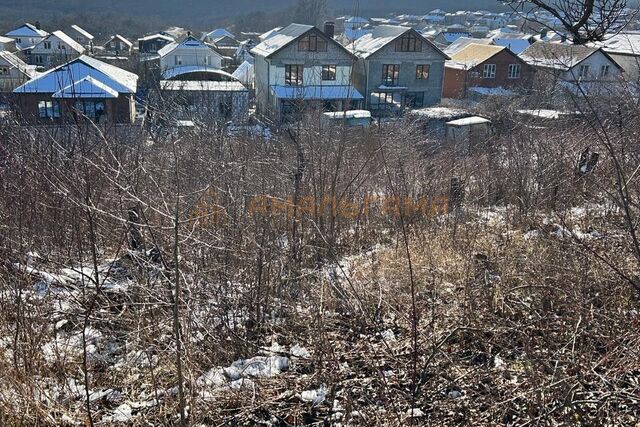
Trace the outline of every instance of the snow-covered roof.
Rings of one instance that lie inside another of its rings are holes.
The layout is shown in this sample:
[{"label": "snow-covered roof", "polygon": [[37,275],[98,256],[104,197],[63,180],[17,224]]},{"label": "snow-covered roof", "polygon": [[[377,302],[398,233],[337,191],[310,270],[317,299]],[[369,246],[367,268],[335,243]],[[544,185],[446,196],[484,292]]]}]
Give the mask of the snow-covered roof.
[{"label": "snow-covered roof", "polygon": [[345,20],[345,23],[354,24],[365,24],[369,23],[369,19],[368,19],[364,17],[352,16]]},{"label": "snow-covered roof", "polygon": [[80,34],[84,37],[90,40],[94,40],[94,36],[79,26],[74,24],[75,25],[71,25],[71,29],[75,30],[76,32]]},{"label": "snow-covered roof", "polygon": [[17,28],[6,33],[5,35],[9,37],[46,37],[49,33],[43,30],[39,29],[31,23],[26,23],[21,26]]},{"label": "snow-covered roof", "polygon": [[[531,45],[519,55],[522,60],[534,66],[557,69],[564,71],[568,71],[598,51],[602,51],[602,49],[580,45],[572,45],[538,41]],[[615,66],[619,67],[619,65],[609,57]],[[606,52],[601,53],[608,57]]]},{"label": "snow-covered roof", "polygon": [[371,112],[367,110],[347,110],[349,111],[328,112],[324,112],[324,116],[331,119],[362,119],[371,118]]},{"label": "snow-covered roof", "polygon": [[468,91],[476,93],[480,95],[491,96],[515,96],[517,92],[501,87],[485,87],[475,86],[470,88],[469,86]]},{"label": "snow-covered roof", "polygon": [[492,57],[506,49],[505,47],[492,45],[471,43],[460,50],[451,55],[451,61],[447,62],[447,66],[460,67],[468,69],[472,68],[486,61]]},{"label": "snow-covered roof", "polygon": [[138,38],[138,41],[148,41],[152,40],[161,39],[169,42],[173,42],[174,41],[173,37],[166,35],[158,33],[154,34],[153,34]]},{"label": "snow-covered roof", "polygon": [[0,51],[0,59],[7,63],[10,66],[18,70],[30,78],[34,77],[38,74],[21,59],[13,53],[6,51]]},{"label": "snow-covered roof", "polygon": [[283,27],[276,27],[262,34],[260,34],[258,38],[262,41],[263,41],[278,33],[279,31],[283,29]]},{"label": "snow-covered roof", "polygon": [[56,92],[51,96],[54,98],[82,98],[98,99],[116,98],[120,95],[116,90],[90,76],[85,77],[76,81]]},{"label": "snow-covered roof", "polygon": [[169,80],[182,75],[193,73],[203,73],[214,74],[231,79],[231,80],[235,80],[235,77],[231,74],[216,68],[210,66],[202,65],[184,65],[170,68],[166,70],[162,73],[162,79]]},{"label": "snow-covered roof", "polygon": [[474,43],[476,44],[491,45],[495,43],[490,39],[482,39],[466,37],[460,37],[454,42],[445,48],[444,52],[450,56],[461,50],[470,44]]},{"label": "snow-covered roof", "polygon": [[561,116],[565,116],[574,114],[574,113],[548,109],[538,109],[530,110],[524,109],[526,110],[517,110],[517,114],[527,115],[540,118],[547,119],[557,119],[561,117]]},{"label": "snow-covered roof", "polygon": [[78,53],[82,53],[86,50],[82,45],[62,31],[58,30],[59,31],[55,31],[42,40],[38,45],[43,43],[53,37],[55,37],[70,47],[70,48]]},{"label": "snow-covered roof", "polygon": [[0,36],[0,43],[4,44],[13,42],[16,41],[12,38],[8,37]]},{"label": "snow-covered roof", "polygon": [[74,60],[52,69],[40,75],[14,90],[14,93],[55,93],[86,77],[91,77],[112,89],[120,93],[136,93],[138,76],[130,72],[87,56],[83,55]]},{"label": "snow-covered roof", "polygon": [[217,56],[221,56],[209,46],[201,41],[192,36],[189,36],[183,40],[179,42],[173,42],[168,44],[158,51],[158,55],[161,57],[164,57],[178,48],[184,48],[198,50],[205,50]]},{"label": "snow-covered roof", "polygon": [[293,23],[277,31],[273,31],[273,33],[250,51],[255,55],[259,55],[267,57],[278,51],[296,39],[314,28],[312,25],[306,25]]},{"label": "snow-covered roof", "polygon": [[122,42],[128,46],[131,47],[133,46],[133,43],[124,37],[124,36],[117,34],[113,36],[112,36],[106,44],[105,42],[105,45],[109,43],[114,40],[118,40]]},{"label": "snow-covered roof", "polygon": [[443,31],[438,34],[438,36],[442,36],[447,43],[451,43],[455,42],[458,38],[463,37],[470,37],[470,33],[465,31],[458,31],[454,32],[448,31]]},{"label": "snow-covered roof", "polygon": [[348,85],[307,86],[281,86],[275,85],[271,87],[274,93],[278,98],[285,99],[323,100],[342,99],[351,99],[360,100],[364,98],[360,92],[352,86]]},{"label": "snow-covered roof", "polygon": [[365,59],[378,51],[401,36],[408,32],[412,32],[422,39],[423,43],[429,45],[438,52],[440,52],[446,59],[447,55],[438,48],[430,41],[422,36],[422,35],[407,27],[382,25],[374,28],[372,32],[356,40],[349,48],[354,53],[359,57]]},{"label": "snow-covered roof", "polygon": [[626,32],[617,34],[607,37],[604,41],[591,44],[592,47],[602,47],[605,52],[617,54],[640,56],[640,32]]},{"label": "snow-covered roof", "polygon": [[206,34],[208,38],[213,40],[218,39],[225,36],[235,39],[236,38],[234,34],[223,28],[219,28],[212,31]]},{"label": "snow-covered roof", "polygon": [[345,28],[344,33],[343,32],[344,36],[347,40],[347,41],[352,42],[359,39],[364,36],[372,33],[372,29],[356,28]]},{"label": "snow-covered roof", "polygon": [[252,84],[255,80],[255,73],[254,64],[249,61],[244,61],[232,74],[232,76],[245,84]]},{"label": "snow-covered roof", "polygon": [[246,92],[247,88],[240,82],[236,81],[190,81],[168,80],[161,80],[160,84],[161,90],[174,91],[204,91],[227,92]]},{"label": "snow-covered roof", "polygon": [[414,115],[428,117],[426,118],[437,120],[451,120],[465,116],[469,115],[468,111],[461,109],[446,107],[439,106],[437,107],[430,107],[418,109],[413,109],[410,113]]},{"label": "snow-covered roof", "polygon": [[481,124],[491,123],[491,121],[485,118],[478,116],[473,116],[471,117],[463,118],[451,121],[446,123],[446,125],[451,126],[468,126],[472,125]]}]

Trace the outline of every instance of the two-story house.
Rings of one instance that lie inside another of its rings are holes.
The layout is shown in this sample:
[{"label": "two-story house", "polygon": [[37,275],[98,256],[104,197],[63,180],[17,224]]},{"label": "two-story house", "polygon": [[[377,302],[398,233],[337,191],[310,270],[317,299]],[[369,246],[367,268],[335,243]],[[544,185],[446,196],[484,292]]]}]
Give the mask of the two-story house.
[{"label": "two-story house", "polygon": [[593,83],[600,82],[612,82],[618,79],[623,71],[622,67],[604,50],[600,47],[590,47],[583,45],[576,45],[538,41],[534,43],[521,53],[520,58],[530,65],[540,70],[541,74],[550,75],[559,80],[570,83],[585,82]]},{"label": "two-story house", "polygon": [[397,113],[407,108],[418,108],[439,103],[442,96],[444,64],[449,57],[431,42],[414,29],[400,26],[379,26],[374,29],[372,33],[357,40],[351,48],[359,59],[355,67],[353,80],[358,90],[366,96],[366,108],[376,113]]},{"label": "two-story house", "polygon": [[28,51],[27,60],[29,64],[47,68],[58,65],[78,57],[85,52],[85,48],[65,33],[61,31],[54,31]]},{"label": "two-story house", "polygon": [[40,28],[40,24],[36,21],[36,25],[26,23],[19,27],[6,33],[5,36],[14,39],[18,48],[22,50],[30,48],[34,46],[50,34]]},{"label": "two-story house", "polygon": [[359,107],[364,96],[352,85],[352,68],[357,59],[355,55],[319,29],[313,26],[293,23],[277,31],[274,31],[251,51],[256,56],[254,65],[257,107],[259,112],[276,120],[282,120],[305,108],[316,107],[331,111],[343,111]]},{"label": "two-story house", "polygon": [[167,80],[174,79],[179,76],[181,80],[208,80],[215,79],[222,66],[222,56],[213,49],[212,47],[190,35],[189,35],[181,41],[170,43],[158,51],[160,59],[160,67],[163,79]]},{"label": "two-story house", "polygon": [[132,54],[133,48],[133,43],[127,39],[123,36],[116,34],[109,39],[103,46],[104,50],[106,53],[118,56],[128,56]]},{"label": "two-story house", "polygon": [[445,77],[443,94],[444,98],[464,98],[470,95],[489,93],[509,93],[513,90],[522,90],[530,88],[532,84],[534,71],[532,67],[504,46],[469,43],[463,48],[451,54],[451,59],[445,64]]}]

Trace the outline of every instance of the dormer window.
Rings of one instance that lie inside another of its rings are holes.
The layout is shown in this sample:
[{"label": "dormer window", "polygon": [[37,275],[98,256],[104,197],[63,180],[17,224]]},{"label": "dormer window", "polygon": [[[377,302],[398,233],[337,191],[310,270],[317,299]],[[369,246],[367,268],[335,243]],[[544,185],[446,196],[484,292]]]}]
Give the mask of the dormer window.
[{"label": "dormer window", "polygon": [[47,41],[43,42],[43,45],[44,49],[50,50],[51,48],[51,42]]},{"label": "dormer window", "polygon": [[422,40],[418,38],[415,34],[409,32],[400,37],[396,42],[396,51],[403,52],[422,52]]},{"label": "dormer window", "polygon": [[304,52],[327,52],[328,48],[328,44],[326,40],[316,34],[310,34],[299,40],[298,45],[298,50]]}]

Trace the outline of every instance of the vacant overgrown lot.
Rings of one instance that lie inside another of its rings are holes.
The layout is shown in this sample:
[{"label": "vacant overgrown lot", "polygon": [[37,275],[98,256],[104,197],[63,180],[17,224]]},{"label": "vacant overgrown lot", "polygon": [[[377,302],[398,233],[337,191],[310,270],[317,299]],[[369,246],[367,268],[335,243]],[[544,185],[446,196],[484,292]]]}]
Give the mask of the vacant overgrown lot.
[{"label": "vacant overgrown lot", "polygon": [[[495,132],[488,140],[472,141],[470,149],[421,131],[423,127],[409,119],[389,121],[367,133],[323,128],[312,114],[298,126],[271,133],[229,132],[208,126],[180,133],[124,128],[25,129],[7,123],[1,128],[0,249],[0,420],[2,425],[180,425],[182,416],[189,425],[635,425],[640,415],[639,251],[635,233],[638,204],[636,112],[633,108],[546,123],[515,117],[516,106],[493,108]],[[596,167],[585,172],[578,165],[586,147],[600,155]]]}]

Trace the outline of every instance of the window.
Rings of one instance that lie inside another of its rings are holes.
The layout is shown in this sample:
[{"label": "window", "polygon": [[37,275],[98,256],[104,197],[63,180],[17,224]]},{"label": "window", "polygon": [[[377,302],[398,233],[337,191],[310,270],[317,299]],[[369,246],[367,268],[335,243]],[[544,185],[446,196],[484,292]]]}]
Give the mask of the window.
[{"label": "window", "polygon": [[508,69],[508,78],[511,79],[516,79],[520,78],[520,73],[521,69],[520,64],[509,64]]},{"label": "window", "polygon": [[99,119],[104,115],[105,107],[103,101],[93,101],[89,100],[87,101],[77,101],[75,105],[76,111],[90,118],[95,119]]},{"label": "window", "polygon": [[9,68],[5,67],[0,67],[0,75],[8,75],[9,73]]},{"label": "window", "polygon": [[400,93],[396,92],[372,92],[371,95],[371,104],[374,109],[384,109],[391,110],[395,108],[401,108],[401,97]]},{"label": "window", "polygon": [[210,58],[212,57],[208,56],[205,56],[203,60],[204,60],[204,64],[206,65],[210,65]]},{"label": "window", "polygon": [[383,85],[388,86],[397,86],[399,77],[399,65],[395,64],[384,64],[383,67],[383,74],[382,81]]},{"label": "window", "polygon": [[419,80],[428,80],[429,77],[430,65],[417,65],[416,72],[416,79]]},{"label": "window", "polygon": [[35,63],[38,64],[43,64],[44,62],[44,57],[41,55],[36,55],[34,59]]},{"label": "window", "polygon": [[175,56],[175,65],[180,66],[178,65],[182,65],[182,57],[180,56]]},{"label": "window", "polygon": [[58,49],[61,50],[65,50],[66,48],[66,46],[61,42],[59,42],[58,45]]},{"label": "window", "polygon": [[59,103],[56,101],[39,101],[38,104],[39,116],[42,118],[55,118],[60,117],[60,112]]},{"label": "window", "polygon": [[483,70],[483,78],[495,78],[496,74],[496,65],[494,64],[485,64]]},{"label": "window", "polygon": [[285,86],[301,86],[303,83],[303,75],[304,69],[303,65],[285,65]]},{"label": "window", "polygon": [[23,43],[22,42],[22,39],[20,38],[16,38],[16,42],[19,44]]},{"label": "window", "polygon": [[44,49],[46,49],[50,50],[51,48],[51,42],[49,41],[44,41],[43,44]]},{"label": "window", "polygon": [[600,71],[600,77],[607,77],[609,74],[609,67],[611,67],[607,64],[608,65],[602,65]]},{"label": "window", "polygon": [[335,81],[336,79],[336,65],[323,65],[322,68],[322,80],[325,81]]},{"label": "window", "polygon": [[298,45],[298,50],[307,52],[326,52],[328,49],[328,44],[326,40],[316,34],[311,34],[306,36],[299,40]]},{"label": "window", "polygon": [[580,65],[578,73],[578,78],[585,78],[588,76],[589,72],[589,65]]},{"label": "window", "polygon": [[405,52],[422,52],[422,42],[413,32],[409,32],[399,38],[396,42],[396,51]]},{"label": "window", "polygon": [[405,106],[408,108],[420,108],[424,106],[424,92],[408,92],[405,96]]}]

